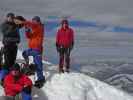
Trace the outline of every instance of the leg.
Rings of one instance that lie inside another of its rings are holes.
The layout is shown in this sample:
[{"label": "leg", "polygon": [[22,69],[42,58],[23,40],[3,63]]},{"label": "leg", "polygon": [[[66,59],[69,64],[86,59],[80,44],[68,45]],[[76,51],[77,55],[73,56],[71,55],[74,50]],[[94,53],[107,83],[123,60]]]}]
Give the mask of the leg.
[{"label": "leg", "polygon": [[30,54],[31,49],[29,49],[25,50],[22,54],[22,55],[25,60],[27,65],[29,64],[29,58],[28,57]]},{"label": "leg", "polygon": [[10,51],[10,46],[8,45],[4,45],[4,53],[3,51],[4,55],[4,62],[5,60],[3,67],[2,65],[2,70],[0,72],[0,80],[1,84],[4,78],[8,73],[9,72],[10,60],[11,59],[10,55],[11,57],[10,53],[9,49]]},{"label": "leg", "polygon": [[34,56],[34,62],[37,67],[36,68],[37,75],[38,79],[36,80],[40,80],[44,79],[43,70],[42,57],[40,54],[38,54]]},{"label": "leg", "polygon": [[0,52],[0,71],[2,69],[3,61],[3,49],[4,51],[3,47],[1,47]]},{"label": "leg", "polygon": [[27,93],[23,91],[22,94],[22,100],[32,100],[32,97],[30,93]]},{"label": "leg", "polygon": [[11,60],[10,55],[11,57],[10,53],[10,49],[11,49],[9,45],[4,45],[4,64],[3,69],[9,70],[10,62],[10,58]]},{"label": "leg", "polygon": [[11,68],[15,63],[17,54],[18,49],[17,45],[13,45],[12,47],[12,51],[11,49],[10,54],[11,54],[9,60],[10,58],[10,64]]},{"label": "leg", "polygon": [[63,67],[64,65],[64,55],[65,54],[61,53],[59,55],[60,59],[59,57],[59,71],[60,73],[64,73]]},{"label": "leg", "polygon": [[10,68],[11,67],[12,67],[15,62],[17,54],[18,47],[16,46],[18,45],[13,44],[15,45],[5,45],[4,48],[4,54],[5,62],[5,66],[3,66],[9,70]]},{"label": "leg", "polygon": [[44,85],[45,81],[45,76],[43,74],[43,70],[42,57],[41,53],[37,52],[34,51],[35,56],[34,54],[33,58],[34,56],[34,61],[36,65],[36,69],[38,80],[37,78],[37,82],[36,80],[34,87],[35,86],[39,88],[40,88]]},{"label": "leg", "polygon": [[21,92],[22,98],[22,100],[32,100],[31,91],[32,93],[32,88],[30,86],[28,87],[23,88],[23,91]]},{"label": "leg", "polygon": [[59,73],[64,73],[64,68],[63,70],[64,64],[64,56],[65,48],[59,48]]},{"label": "leg", "polygon": [[34,62],[35,63],[37,67],[36,68],[38,79],[40,79],[40,80],[44,78],[43,73],[43,67],[42,62],[41,53],[39,51],[31,49],[27,49],[29,50],[25,50],[23,53],[23,57],[26,59],[28,59],[28,56],[33,56]]},{"label": "leg", "polygon": [[66,69],[66,72],[69,72],[70,66],[70,49],[68,47],[65,51],[65,59],[66,67],[65,65]]}]

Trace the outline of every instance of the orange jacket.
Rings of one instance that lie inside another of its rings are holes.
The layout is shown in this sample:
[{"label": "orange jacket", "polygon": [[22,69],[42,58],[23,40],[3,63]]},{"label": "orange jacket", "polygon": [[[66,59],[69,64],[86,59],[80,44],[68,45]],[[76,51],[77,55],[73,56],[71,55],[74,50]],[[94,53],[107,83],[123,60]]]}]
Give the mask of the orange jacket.
[{"label": "orange jacket", "polygon": [[38,50],[42,52],[43,46],[43,41],[44,33],[44,29],[43,25],[42,25],[38,23],[27,21],[25,23],[25,27],[27,27],[31,29],[31,32],[26,32],[26,35],[28,39],[28,44],[29,48]]}]

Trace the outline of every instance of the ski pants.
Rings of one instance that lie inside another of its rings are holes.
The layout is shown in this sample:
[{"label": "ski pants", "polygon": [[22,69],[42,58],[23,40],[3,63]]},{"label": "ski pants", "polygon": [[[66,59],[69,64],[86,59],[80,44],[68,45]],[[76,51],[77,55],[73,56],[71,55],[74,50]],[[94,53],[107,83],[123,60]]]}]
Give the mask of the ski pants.
[{"label": "ski pants", "polygon": [[64,63],[65,60],[66,67],[65,65],[66,69],[69,69],[70,67],[70,52],[71,52],[70,48],[59,48],[59,58],[60,56],[59,61],[59,68],[62,69],[63,69]]},{"label": "ski pants", "polygon": [[18,46],[15,44],[11,45],[13,44],[6,44],[8,45],[4,45],[4,67],[3,68],[7,70],[11,70],[10,69],[14,64],[15,63],[17,54]]},{"label": "ski pants", "polygon": [[28,49],[23,52],[23,57],[26,59],[28,59],[28,56],[33,56],[34,62],[36,66],[36,70],[38,79],[36,80],[40,80],[44,79],[43,70],[42,58],[42,54],[37,50],[33,49]]},{"label": "ski pants", "polygon": [[6,75],[7,75],[11,68],[14,64],[16,60],[17,52],[18,48],[16,44],[7,44],[5,45],[4,46],[4,51],[3,49],[4,57],[4,65],[3,65],[1,70],[0,71],[0,81],[2,81]]},{"label": "ski pants", "polygon": [[22,94],[22,100],[32,100],[32,98],[31,94],[25,93],[24,91],[20,94]]}]

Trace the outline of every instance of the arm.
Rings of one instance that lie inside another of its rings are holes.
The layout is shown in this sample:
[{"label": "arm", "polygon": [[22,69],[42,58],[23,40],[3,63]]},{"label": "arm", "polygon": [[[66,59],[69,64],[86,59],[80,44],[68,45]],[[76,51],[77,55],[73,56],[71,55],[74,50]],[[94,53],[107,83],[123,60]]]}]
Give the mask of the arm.
[{"label": "arm", "polygon": [[59,50],[59,36],[60,38],[59,34],[60,32],[59,29],[56,35],[56,48],[58,52]]},{"label": "arm", "polygon": [[30,94],[31,94],[32,86],[32,82],[28,77],[24,75],[23,84],[23,88],[24,86],[23,90],[25,93]]},{"label": "arm", "polygon": [[4,22],[6,23],[1,24],[0,27],[2,34],[6,36],[7,35],[12,32],[16,32],[16,27],[14,23],[9,23],[11,24]]},{"label": "arm", "polygon": [[32,36],[32,30],[33,26],[34,26],[32,22],[28,21],[25,21],[24,23],[25,29],[25,34],[27,38],[31,38]]},{"label": "arm", "polygon": [[30,79],[26,76],[24,75],[23,83],[24,87],[29,87],[27,86],[32,87],[32,83],[31,79]]},{"label": "arm", "polygon": [[31,29],[27,27],[25,27],[25,34],[27,38],[31,38],[32,36]]},{"label": "arm", "polygon": [[6,23],[4,23],[0,25],[0,29],[3,35],[7,32],[8,27],[7,27]]},{"label": "arm", "polygon": [[74,44],[74,32],[71,28],[71,43],[70,48],[72,51]]},{"label": "arm", "polygon": [[38,26],[38,24],[30,21],[25,21],[24,24],[27,28],[28,27],[34,28]]},{"label": "arm", "polygon": [[39,35],[43,34],[44,31],[43,28],[44,30],[43,25],[37,24],[39,23],[31,22],[27,21],[26,23],[25,21],[25,26],[28,30],[27,29],[26,35],[28,38],[35,37],[35,38],[38,37],[42,37]]}]

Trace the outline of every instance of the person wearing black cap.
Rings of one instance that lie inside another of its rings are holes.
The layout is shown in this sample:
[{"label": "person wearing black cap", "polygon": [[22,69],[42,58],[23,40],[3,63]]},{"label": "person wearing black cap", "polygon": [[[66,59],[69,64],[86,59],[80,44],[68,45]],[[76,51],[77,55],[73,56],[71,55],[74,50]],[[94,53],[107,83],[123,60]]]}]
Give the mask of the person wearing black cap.
[{"label": "person wearing black cap", "polygon": [[22,100],[32,100],[31,94],[32,86],[32,81],[27,77],[29,76],[27,76],[22,73],[21,73],[19,64],[16,63],[16,65],[15,63],[11,69],[11,72],[7,75],[6,76],[3,83],[4,91],[6,96],[4,97],[9,98],[10,98],[14,100],[15,96],[19,94],[20,92],[22,95]]},{"label": "person wearing black cap", "polygon": [[0,73],[0,81],[2,80],[9,70],[10,68],[8,67],[12,67],[15,62],[17,54],[18,46],[18,45],[20,41],[20,37],[18,29],[19,30],[18,24],[17,26],[14,22],[14,17],[16,16],[12,13],[8,13],[6,17],[5,23],[4,21],[0,26],[0,30],[3,36],[3,40],[2,40],[4,47],[4,65]]}]

